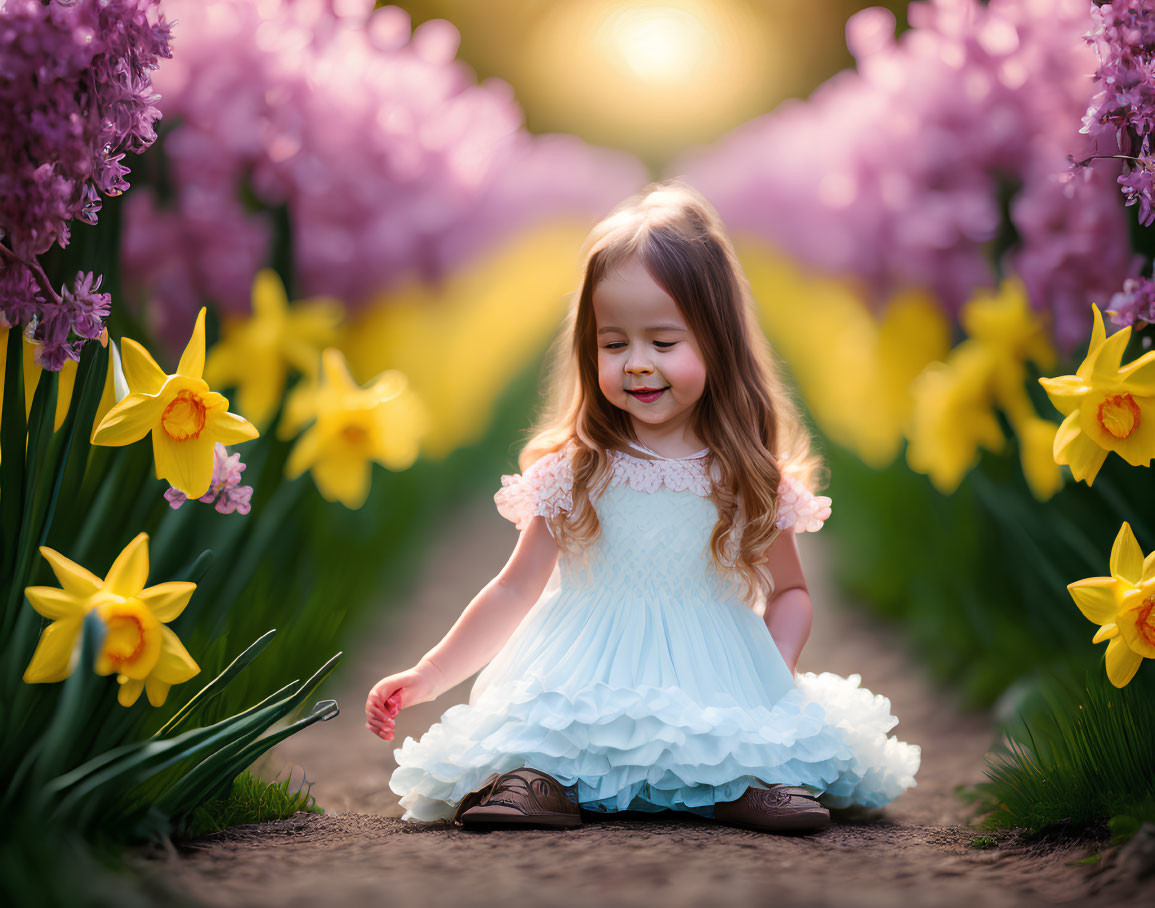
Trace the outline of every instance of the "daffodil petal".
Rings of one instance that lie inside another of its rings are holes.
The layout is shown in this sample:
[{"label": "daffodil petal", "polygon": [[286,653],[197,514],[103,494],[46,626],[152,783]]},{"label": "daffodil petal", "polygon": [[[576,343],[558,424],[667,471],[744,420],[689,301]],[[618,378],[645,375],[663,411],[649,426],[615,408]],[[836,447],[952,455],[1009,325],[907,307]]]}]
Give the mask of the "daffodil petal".
[{"label": "daffodil petal", "polygon": [[257,438],[259,433],[255,426],[243,417],[231,412],[216,409],[209,412],[208,417],[208,431],[212,436],[214,440],[226,445],[235,444]]},{"label": "daffodil petal", "polygon": [[1056,434],[1054,452],[1056,463],[1069,465],[1076,481],[1086,481],[1090,487],[1106,458],[1108,452],[1102,448],[1077,429],[1080,411],[1076,410],[1066,418]]},{"label": "daffodil petal", "polygon": [[288,308],[288,301],[283,282],[275,268],[261,268],[254,277],[251,293],[251,307],[255,318],[280,318]]},{"label": "daffodil petal", "polygon": [[157,395],[169,377],[140,343],[128,338],[123,338],[121,342],[121,368],[130,392],[151,395]]},{"label": "daffodil petal", "polygon": [[1118,625],[1113,624],[1106,624],[1099,628],[1092,639],[1092,643],[1096,644],[1115,637],[1119,632]]},{"label": "daffodil petal", "polygon": [[91,437],[91,444],[105,446],[121,446],[133,443],[143,438],[159,424],[164,405],[160,397],[136,393],[131,393],[112,407],[94,430]]},{"label": "daffodil petal", "polygon": [[341,454],[329,454],[321,459],[311,470],[319,491],[327,501],[339,501],[352,511],[360,508],[368,497],[371,481],[371,469],[369,460]]},{"label": "daffodil petal", "polygon": [[1097,305],[1092,304],[1093,314],[1093,322],[1092,333],[1089,345],[1089,351],[1102,344],[1106,338],[1105,326],[1102,314]]},{"label": "daffodil petal", "polygon": [[[1114,542],[1110,558],[1110,571],[1112,576],[1125,580],[1132,584],[1138,584],[1142,576],[1144,557],[1142,552],[1129,524],[1124,522]],[[1101,624],[1106,621],[1095,621]]]},{"label": "daffodil petal", "polygon": [[190,378],[201,379],[203,373],[205,356],[205,319],[206,307],[201,307],[196,319],[191,337],[183,352],[178,365],[177,373]]},{"label": "daffodil petal", "polygon": [[1053,442],[1058,426],[1048,421],[1034,418],[1023,421],[1017,428],[1020,440],[1020,455],[1023,471],[1033,495],[1040,501],[1046,501],[1063,487],[1063,476],[1053,458]]},{"label": "daffodil petal", "polygon": [[53,587],[32,586],[25,588],[25,595],[35,611],[44,617],[53,620],[83,617],[87,611],[82,599],[67,591]]},{"label": "daffodil petal", "polygon": [[172,621],[182,613],[196,588],[196,583],[183,581],[168,581],[145,589],[136,597],[148,606],[158,621],[165,623]]},{"label": "daffodil petal", "polygon": [[61,681],[68,677],[75,668],[74,657],[77,641],[83,622],[83,617],[55,621],[43,629],[32,658],[23,675],[23,680],[27,683],[49,683]]},{"label": "daffodil petal", "polygon": [[291,480],[300,475],[314,464],[319,456],[322,448],[322,436],[318,427],[314,426],[301,435],[291,451],[286,463],[285,472],[286,478]]},{"label": "daffodil petal", "polygon": [[190,499],[195,499],[204,495],[211,484],[214,461],[215,443],[209,433],[203,432],[197,437],[177,442],[162,431],[153,432],[153,451],[157,478],[166,480]]},{"label": "daffodil petal", "polygon": [[137,700],[144,687],[144,681],[132,679],[128,679],[119,685],[118,694],[118,702],[125,707],[131,707]]},{"label": "daffodil petal", "polygon": [[160,657],[149,678],[169,684],[181,683],[190,679],[200,672],[200,668],[174,632],[166,626],[161,626],[162,646]]},{"label": "daffodil petal", "polygon": [[104,581],[105,590],[127,599],[138,595],[144,587],[148,577],[149,563],[147,543],[149,538],[146,532],[141,532],[127,545],[117,557],[110,568]]},{"label": "daffodil petal", "polygon": [[285,405],[277,429],[277,437],[284,441],[290,440],[318,415],[318,389],[316,385],[301,382],[286,396]]},{"label": "daffodil petal", "polygon": [[1106,378],[1112,378],[1118,372],[1122,356],[1129,341],[1131,333],[1131,327],[1124,327],[1108,337],[1105,341],[1097,350],[1094,356],[1091,371],[1091,378],[1099,380]]},{"label": "daffodil petal", "polygon": [[152,676],[145,679],[144,683],[149,703],[154,707],[158,708],[164,705],[171,685],[161,681]]},{"label": "daffodil petal", "polygon": [[46,546],[40,546],[39,551],[48,562],[63,589],[77,596],[88,596],[99,590],[102,585],[102,581],[88,570],[77,564],[56,551]]},{"label": "daffodil petal", "polygon": [[1114,621],[1118,608],[1117,590],[1119,582],[1113,577],[1096,577],[1073,582],[1067,588],[1075,603],[1084,616],[1095,624],[1103,625]]},{"label": "daffodil petal", "polygon": [[[268,364],[259,374],[255,374],[242,384],[238,392],[237,400],[239,408],[255,426],[265,426],[273,415],[282,395],[287,375],[284,365],[280,361]],[[238,419],[242,417],[230,413],[225,415]]]},{"label": "daffodil petal", "polygon": [[1144,354],[1121,368],[1118,374],[1118,380],[1127,385],[1133,392],[1149,396],[1155,394],[1155,349]]},{"label": "daffodil petal", "polygon": [[357,391],[358,387],[351,376],[344,356],[337,347],[326,347],[322,353],[322,373],[324,383],[339,391]]},{"label": "daffodil petal", "polygon": [[1040,378],[1039,383],[1045,390],[1054,407],[1065,415],[1069,415],[1079,404],[1090,388],[1090,384],[1075,376],[1067,375],[1051,378]]},{"label": "daffodil petal", "polygon": [[1142,657],[1129,648],[1121,636],[1116,636],[1109,641],[1105,657],[1107,674],[1110,681],[1116,688],[1122,688],[1132,680],[1142,661]]}]

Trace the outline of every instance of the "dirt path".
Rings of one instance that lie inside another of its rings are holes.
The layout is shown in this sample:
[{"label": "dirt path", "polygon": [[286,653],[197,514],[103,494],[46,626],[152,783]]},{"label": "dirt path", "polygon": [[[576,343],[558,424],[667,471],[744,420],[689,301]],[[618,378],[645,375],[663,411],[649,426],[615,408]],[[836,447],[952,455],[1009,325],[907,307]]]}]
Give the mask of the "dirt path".
[{"label": "dirt path", "polygon": [[[726,905],[951,906],[976,903],[991,908],[1049,903],[1116,904],[1132,890],[1132,881],[1110,862],[1093,868],[1069,863],[1089,853],[1085,844],[1026,847],[1009,838],[996,848],[978,851],[969,845],[978,833],[966,826],[968,811],[952,794],[956,785],[983,781],[983,756],[994,741],[985,715],[960,713],[887,632],[840,605],[821,568],[826,554],[821,536],[799,538],[815,605],[815,622],[798,670],[861,674],[863,686],[889,697],[900,724],[890,733],[923,747],[918,784],[870,820],[842,821],[815,836],[789,837],[725,827],[687,815],[588,815],[581,828],[566,831],[520,830],[477,832],[405,823],[387,780],[394,766],[390,745],[363,728],[363,704],[368,690],[381,676],[406,668],[438,641],[467,603],[509,557],[517,532],[497,515],[488,496],[465,507],[429,554],[414,600],[389,610],[376,639],[368,640],[337,681],[341,716],[281,744],[261,770],[266,775],[304,767],[326,816],[300,814],[290,820],[237,829],[201,840],[179,853],[139,852],[133,861],[162,875],[178,889],[212,906],[423,905]],[[399,716],[396,743],[420,734],[453,704],[467,700],[472,678],[435,701],[408,709]]]}]

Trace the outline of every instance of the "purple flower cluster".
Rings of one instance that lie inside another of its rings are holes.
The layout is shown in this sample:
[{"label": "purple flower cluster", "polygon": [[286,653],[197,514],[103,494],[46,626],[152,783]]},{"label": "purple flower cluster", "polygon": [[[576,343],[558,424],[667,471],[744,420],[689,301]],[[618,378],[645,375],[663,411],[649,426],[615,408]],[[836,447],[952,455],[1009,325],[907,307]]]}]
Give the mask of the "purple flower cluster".
[{"label": "purple flower cluster", "polygon": [[[847,39],[858,69],[837,74],[805,101],[793,101],[745,126],[678,168],[713,201],[732,230],[759,236],[812,269],[857,278],[877,306],[908,286],[929,289],[953,315],[978,287],[994,285],[996,265],[1023,277],[1033,308],[1052,312],[1055,341],[1068,351],[1084,342],[1090,327],[1090,301],[1106,299],[1134,269],[1125,218],[1113,180],[1089,172],[1083,180],[1070,180],[1069,155],[1085,150],[1088,138],[1078,135],[1095,54],[1084,39],[1088,26],[1088,0],[927,0],[909,5],[909,29],[896,39],[894,15],[881,7],[860,11],[847,22]],[[1004,213],[1008,196],[1010,225],[1018,241],[1001,264],[991,261],[991,244],[1005,234]]]},{"label": "purple flower cluster", "polygon": [[623,153],[593,148],[568,135],[530,136],[508,85],[496,79],[477,84],[471,71],[455,58],[459,35],[449,22],[432,19],[412,31],[408,14],[396,7],[373,8],[373,0],[166,0],[165,11],[177,17],[176,56],[155,74],[165,117],[179,119],[179,126],[162,139],[172,181],[174,204],[166,208],[140,186],[125,203],[123,262],[130,287],[157,303],[149,313],[154,331],[175,342],[184,336],[203,299],[212,298],[228,311],[248,313],[253,274],[269,260],[274,224],[270,209],[284,204],[290,229],[296,293],[303,296],[331,295],[356,308],[377,293],[412,277],[431,282],[519,230],[551,214],[593,218],[641,184],[647,176],[639,163]]},{"label": "purple flower cluster", "polygon": [[1155,281],[1149,278],[1138,277],[1125,280],[1121,291],[1112,296],[1107,311],[1115,325],[1120,327],[1137,326],[1142,327],[1155,322]]},{"label": "purple flower cluster", "polygon": [[[1155,222],[1155,162],[1150,149],[1150,135],[1155,122],[1155,9],[1149,0],[1115,0],[1109,3],[1096,3],[1091,10],[1093,28],[1085,38],[1095,49],[1100,63],[1094,78],[1102,87],[1092,99],[1084,117],[1082,132],[1091,138],[1095,155],[1122,156],[1124,172],[1118,179],[1128,206],[1140,204],[1139,220],[1146,227]],[[1076,166],[1089,162],[1083,159]]]},{"label": "purple flower cluster", "polygon": [[128,188],[120,148],[139,154],[157,138],[152,123],[160,116],[149,74],[159,57],[169,57],[170,26],[156,11],[158,0],[6,0],[0,18],[0,325],[26,324],[25,334],[38,345],[37,360],[43,368],[58,370],[67,359],[77,360],[83,340],[101,336],[110,295],[95,292],[91,275],[78,274],[73,287],[56,294],[36,259],[55,244],[64,247],[69,241],[71,218],[95,225],[103,196],[118,196]]},{"label": "purple flower cluster", "polygon": [[[239,486],[242,472],[246,469],[246,465],[240,462],[240,453],[229,455],[224,445],[217,441],[214,450],[214,464],[212,480],[208,491],[197,500],[204,503],[215,503],[214,507],[219,513],[228,514],[235,511],[242,515],[247,515],[251,509],[250,500],[253,490],[251,486]],[[174,510],[178,508],[188,499],[183,492],[171,487],[163,495]]]}]

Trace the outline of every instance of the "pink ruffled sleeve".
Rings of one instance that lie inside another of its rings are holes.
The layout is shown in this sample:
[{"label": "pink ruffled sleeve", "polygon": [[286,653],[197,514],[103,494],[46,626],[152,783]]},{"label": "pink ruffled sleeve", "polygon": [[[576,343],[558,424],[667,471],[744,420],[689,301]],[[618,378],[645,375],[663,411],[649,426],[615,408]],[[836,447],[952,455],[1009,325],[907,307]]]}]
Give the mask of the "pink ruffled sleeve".
[{"label": "pink ruffled sleeve", "polygon": [[514,523],[519,530],[524,530],[534,516],[545,516],[548,522],[564,511],[572,510],[572,472],[568,458],[562,450],[544,456],[530,466],[524,474],[503,475],[501,479],[502,487],[496,492],[494,499],[500,514]]},{"label": "pink ruffled sleeve", "polygon": [[782,529],[792,529],[796,533],[818,531],[831,513],[831,499],[827,496],[814,495],[806,486],[793,476],[784,472],[779,485],[779,508],[776,526]]}]

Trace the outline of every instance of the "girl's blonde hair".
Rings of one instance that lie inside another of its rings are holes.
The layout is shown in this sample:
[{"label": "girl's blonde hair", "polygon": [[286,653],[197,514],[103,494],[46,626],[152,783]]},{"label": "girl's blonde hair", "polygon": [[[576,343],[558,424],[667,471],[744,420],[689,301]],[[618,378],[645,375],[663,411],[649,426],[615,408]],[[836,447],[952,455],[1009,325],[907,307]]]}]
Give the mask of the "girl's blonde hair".
[{"label": "girl's blonde hair", "polygon": [[821,461],[811,451],[809,434],[757,322],[750,288],[715,210],[696,190],[677,180],[651,184],[622,203],[592,230],[584,245],[581,282],[551,353],[545,405],[518,460],[522,471],[548,453],[572,446],[573,510],[555,520],[554,534],[565,550],[580,550],[596,540],[601,528],[590,495],[604,491],[610,479],[611,451],[636,440],[628,414],[610,403],[599,390],[593,293],[599,282],[629,260],[637,256],[652,277],[674,301],[696,339],[705,363],[706,384],[692,415],[693,431],[710,448],[711,496],[720,514],[709,541],[716,566],[738,571],[744,595],[752,602],[772,591],[774,582],[760,565],[777,534],[778,487],[784,469],[811,488]]}]

